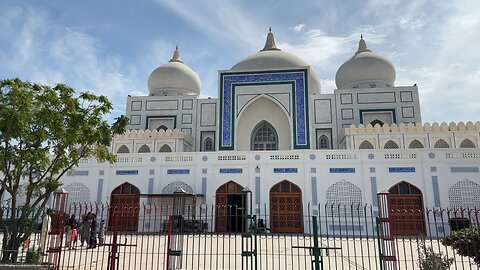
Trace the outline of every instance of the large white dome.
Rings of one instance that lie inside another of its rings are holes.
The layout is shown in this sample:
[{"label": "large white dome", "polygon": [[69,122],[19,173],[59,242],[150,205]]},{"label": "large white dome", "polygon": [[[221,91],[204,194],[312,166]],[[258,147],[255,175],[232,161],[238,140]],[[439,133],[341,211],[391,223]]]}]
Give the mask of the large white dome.
[{"label": "large white dome", "polygon": [[151,96],[181,95],[199,95],[201,90],[201,81],[197,74],[189,67],[182,62],[179,55],[178,47],[177,47],[171,60],[167,63],[160,66],[151,73],[148,80],[148,88]]},{"label": "large white dome", "polygon": [[336,74],[336,84],[338,89],[353,88],[384,87],[389,87],[394,85],[396,74],[395,68],[390,61],[383,57],[372,52],[367,47],[363,37],[360,40],[358,50],[354,56],[341,65]]},{"label": "large white dome", "polygon": [[273,33],[269,32],[267,36],[266,44],[262,50],[242,60],[234,65],[230,70],[235,71],[250,71],[273,70],[292,69],[310,67],[309,82],[309,87],[310,93],[320,94],[321,87],[320,84],[320,80],[314,69],[306,62],[300,58],[292,54],[283,51],[277,48],[275,44]]}]

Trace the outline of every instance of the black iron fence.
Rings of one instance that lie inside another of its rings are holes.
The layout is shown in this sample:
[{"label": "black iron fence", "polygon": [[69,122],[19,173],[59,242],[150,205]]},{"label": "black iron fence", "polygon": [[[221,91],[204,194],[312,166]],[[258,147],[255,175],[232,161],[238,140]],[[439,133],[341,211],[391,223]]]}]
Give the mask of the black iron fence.
[{"label": "black iron fence", "polygon": [[[187,210],[179,212],[169,206],[154,205],[120,206],[112,207],[106,204],[70,204],[64,215],[53,216],[51,222],[63,228],[56,231],[51,228],[45,244],[42,237],[42,217],[34,221],[35,225],[32,235],[11,252],[18,252],[18,262],[31,261],[32,256],[39,256],[40,263],[51,264],[59,269],[318,269],[316,262],[323,269],[385,269],[385,233],[382,228],[377,208],[369,205],[308,205],[303,214],[302,233],[272,232],[271,227],[275,220],[269,215],[270,209],[265,205],[254,205],[251,212],[235,205],[223,206],[187,206]],[[432,247],[433,251],[442,253],[453,260],[450,269],[478,269],[472,258],[458,255],[453,249],[442,244],[441,240],[455,231],[465,228],[479,226],[479,215],[477,209],[430,209],[423,212],[424,230],[417,234],[402,235],[396,234],[392,223],[391,241],[396,269],[419,269],[419,255],[424,247]],[[293,224],[292,215],[284,214],[274,218]],[[8,225],[9,208],[2,208],[3,225]],[[219,226],[219,220],[223,220],[227,226]],[[77,229],[77,237],[73,236],[72,229]],[[408,227],[409,220],[403,220]],[[74,221],[67,220],[73,216]],[[93,218],[96,224],[92,226]]]}]

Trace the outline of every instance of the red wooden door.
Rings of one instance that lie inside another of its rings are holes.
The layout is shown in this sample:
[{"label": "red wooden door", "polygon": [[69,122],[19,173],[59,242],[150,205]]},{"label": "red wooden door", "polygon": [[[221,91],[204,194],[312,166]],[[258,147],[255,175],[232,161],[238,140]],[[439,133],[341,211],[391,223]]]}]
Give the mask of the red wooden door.
[{"label": "red wooden door", "polygon": [[139,216],[140,198],[140,193],[139,189],[135,186],[127,182],[125,182],[113,190],[111,194],[110,209],[108,224],[110,230],[113,228],[115,219],[114,216],[119,216],[118,222],[117,226],[119,231],[138,231]]},{"label": "red wooden door", "polygon": [[392,224],[392,235],[425,235],[426,231],[425,224],[425,216],[423,202],[423,197],[421,191],[416,187],[406,182],[401,182],[389,189],[390,194],[388,198],[388,202]]},{"label": "red wooden door", "polygon": [[239,226],[231,226],[234,224],[228,224],[231,223],[238,218],[236,211],[232,211],[232,209],[236,209],[243,206],[239,205],[229,205],[229,196],[236,196],[241,195],[241,191],[243,190],[243,187],[237,183],[232,181],[229,181],[223,185],[218,188],[216,192],[215,232],[223,232],[232,231],[233,228],[237,228]]},{"label": "red wooden door", "polygon": [[294,184],[286,180],[285,180],[273,186],[270,191],[270,220],[271,231],[277,233],[303,233],[304,226],[303,221],[302,196],[300,188]]},{"label": "red wooden door", "polygon": [[138,231],[139,215],[139,195],[111,195],[111,205],[109,225],[112,229],[114,225],[114,215],[118,215],[119,217],[117,226],[119,231]]}]

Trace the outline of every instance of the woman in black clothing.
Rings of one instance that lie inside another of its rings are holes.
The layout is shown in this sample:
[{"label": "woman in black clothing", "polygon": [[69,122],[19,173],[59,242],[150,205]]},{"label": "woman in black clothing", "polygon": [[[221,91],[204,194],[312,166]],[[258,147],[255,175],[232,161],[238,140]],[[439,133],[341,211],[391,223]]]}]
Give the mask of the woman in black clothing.
[{"label": "woman in black clothing", "polygon": [[90,239],[88,248],[96,248],[97,242],[96,225],[96,215],[97,214],[93,213],[91,215],[91,222]]}]

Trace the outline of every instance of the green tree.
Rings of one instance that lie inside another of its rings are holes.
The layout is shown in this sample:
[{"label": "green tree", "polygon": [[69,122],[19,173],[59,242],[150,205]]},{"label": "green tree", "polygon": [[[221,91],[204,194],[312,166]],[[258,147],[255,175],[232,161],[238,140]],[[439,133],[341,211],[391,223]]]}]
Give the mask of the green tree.
[{"label": "green tree", "polygon": [[115,162],[115,156],[107,151],[106,146],[109,146],[114,135],[125,131],[127,121],[126,117],[120,117],[116,123],[109,125],[105,119],[107,114],[112,110],[112,103],[104,96],[99,96],[86,92],[77,95],[74,89],[64,84],[58,84],[53,87],[28,82],[16,79],[0,80],[0,195],[9,202],[7,216],[0,220],[0,228],[3,232],[2,252],[2,262],[16,262],[19,245],[28,238],[34,229],[35,223],[41,216],[50,196],[61,184],[61,178],[68,170],[77,165],[82,158],[95,157],[101,161]]},{"label": "green tree", "polygon": [[443,244],[447,246],[451,246],[459,255],[463,256],[467,256],[473,259],[474,262],[478,265],[480,265],[480,228],[476,224],[475,226],[458,230],[451,233],[451,235],[445,237],[441,240]]},{"label": "green tree", "polygon": [[418,252],[419,256],[417,264],[421,270],[446,270],[450,269],[450,266],[454,263],[454,259],[444,255],[441,251],[437,252],[434,250],[432,246],[427,246],[424,240],[419,243]]}]

